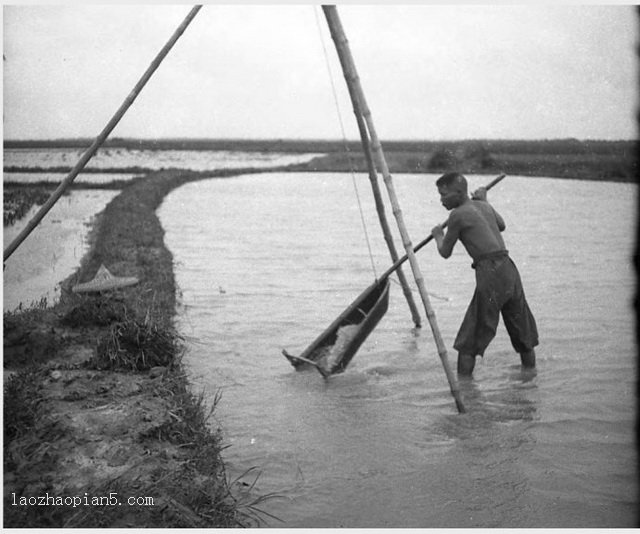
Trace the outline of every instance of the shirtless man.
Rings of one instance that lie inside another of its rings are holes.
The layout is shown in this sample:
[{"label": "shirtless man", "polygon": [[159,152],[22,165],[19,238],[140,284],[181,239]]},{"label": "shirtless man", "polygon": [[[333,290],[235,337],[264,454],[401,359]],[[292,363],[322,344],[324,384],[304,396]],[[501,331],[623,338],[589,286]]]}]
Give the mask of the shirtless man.
[{"label": "shirtless man", "polygon": [[472,267],[476,270],[476,289],[453,346],[458,352],[457,372],[462,376],[471,376],[477,355],[483,356],[485,350],[495,335],[501,313],[513,347],[519,354],[524,368],[535,368],[535,355],[534,348],[538,343],[538,335],[535,320],[527,303],[517,268],[509,257],[501,234],[505,229],[505,222],[487,201],[487,188],[479,188],[469,199],[466,178],[460,173],[447,173],[439,178],[436,183],[444,207],[451,211],[447,223],[447,232],[440,224],[431,230],[441,257],[450,258],[456,241],[460,240],[473,261]]}]

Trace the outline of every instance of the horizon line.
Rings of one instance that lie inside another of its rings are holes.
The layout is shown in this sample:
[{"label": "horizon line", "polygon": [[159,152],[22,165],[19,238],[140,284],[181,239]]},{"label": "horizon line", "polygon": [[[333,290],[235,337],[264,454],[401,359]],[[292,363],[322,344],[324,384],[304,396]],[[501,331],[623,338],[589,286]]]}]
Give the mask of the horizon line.
[{"label": "horizon line", "polygon": [[[280,142],[303,143],[313,142],[334,143],[344,142],[355,143],[362,142],[359,138],[348,139],[334,138],[322,138],[306,137],[302,138],[292,137],[192,137],[186,136],[156,137],[114,136],[105,140],[105,142],[134,141],[156,142],[161,141],[188,141],[211,142],[269,142],[276,143]],[[605,138],[586,137],[582,138],[574,137],[521,138],[487,137],[471,137],[467,138],[445,138],[439,139],[417,138],[395,138],[382,141],[382,143],[415,143],[462,142],[479,142],[483,141],[496,142],[540,142],[563,141],[576,141],[583,142],[587,141],[604,142],[631,142],[638,141],[639,137],[613,139]],[[86,136],[71,136],[67,137],[45,138],[3,138],[3,143],[66,142],[93,141],[96,137]]]}]

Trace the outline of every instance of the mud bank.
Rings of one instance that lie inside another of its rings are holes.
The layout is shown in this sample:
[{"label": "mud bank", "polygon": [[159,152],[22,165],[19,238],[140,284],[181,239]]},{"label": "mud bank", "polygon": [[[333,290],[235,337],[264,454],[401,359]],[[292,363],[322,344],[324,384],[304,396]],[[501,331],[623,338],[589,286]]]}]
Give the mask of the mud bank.
[{"label": "mud bank", "polygon": [[[259,525],[264,517],[253,502],[242,497],[241,487],[228,482],[219,452],[224,447],[221,433],[206,424],[212,408],[205,406],[200,395],[191,391],[180,361],[182,351],[181,338],[173,325],[176,297],[172,258],[163,241],[164,233],[155,212],[167,193],[186,182],[205,178],[202,174],[171,170],[158,172],[132,182],[101,212],[91,232],[91,246],[78,271],[63,283],[60,301],[53,307],[34,308],[18,313],[4,313],[4,527],[226,527]],[[70,288],[93,277],[101,264],[117,276],[136,276],[138,285],[96,294],[74,294]],[[260,169],[240,169],[208,173],[206,177],[221,178],[252,172],[266,172]]]}]

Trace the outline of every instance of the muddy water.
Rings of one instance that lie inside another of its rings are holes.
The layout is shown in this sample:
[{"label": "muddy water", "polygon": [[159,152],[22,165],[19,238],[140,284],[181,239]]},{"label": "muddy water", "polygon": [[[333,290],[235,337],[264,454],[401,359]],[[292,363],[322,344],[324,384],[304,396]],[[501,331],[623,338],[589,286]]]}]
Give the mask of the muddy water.
[{"label": "muddy water", "polygon": [[[261,506],[284,522],[269,521],[273,527],[626,527],[636,526],[635,355],[631,301],[636,286],[630,261],[634,233],[636,189],[635,185],[508,177],[489,196],[507,222],[506,242],[520,270],[541,334],[537,373],[523,373],[502,326],[471,381],[461,385],[468,414],[457,415],[429,327],[415,330],[399,286],[392,284],[390,309],[343,374],[324,381],[316,371],[296,372],[280,353],[282,348],[299,353],[374,279],[350,175],[270,174],[191,183],[171,193],[159,210],[182,296],[180,328],[190,341],[185,359],[197,390],[204,389],[209,398],[222,393],[213,424],[221,426],[229,446],[224,454],[231,479],[256,466],[241,480],[250,485],[259,471],[253,494],[279,493]],[[418,254],[440,329],[455,364],[451,345],[473,289],[473,270],[460,245],[450,260],[441,260],[431,246]],[[447,215],[436,199],[433,177],[397,175],[395,181],[407,226],[415,243]],[[366,177],[357,177],[377,273],[390,264],[380,233]],[[491,177],[472,176],[472,188],[488,182]]]}]

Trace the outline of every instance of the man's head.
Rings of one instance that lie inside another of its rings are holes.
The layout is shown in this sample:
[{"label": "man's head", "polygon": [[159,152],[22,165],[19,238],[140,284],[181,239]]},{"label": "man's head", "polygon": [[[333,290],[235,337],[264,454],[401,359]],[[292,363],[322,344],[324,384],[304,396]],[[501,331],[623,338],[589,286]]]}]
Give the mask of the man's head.
[{"label": "man's head", "polygon": [[456,208],[468,199],[468,191],[467,180],[462,174],[453,172],[442,175],[436,182],[436,185],[440,194],[441,202],[446,209],[449,210]]}]

